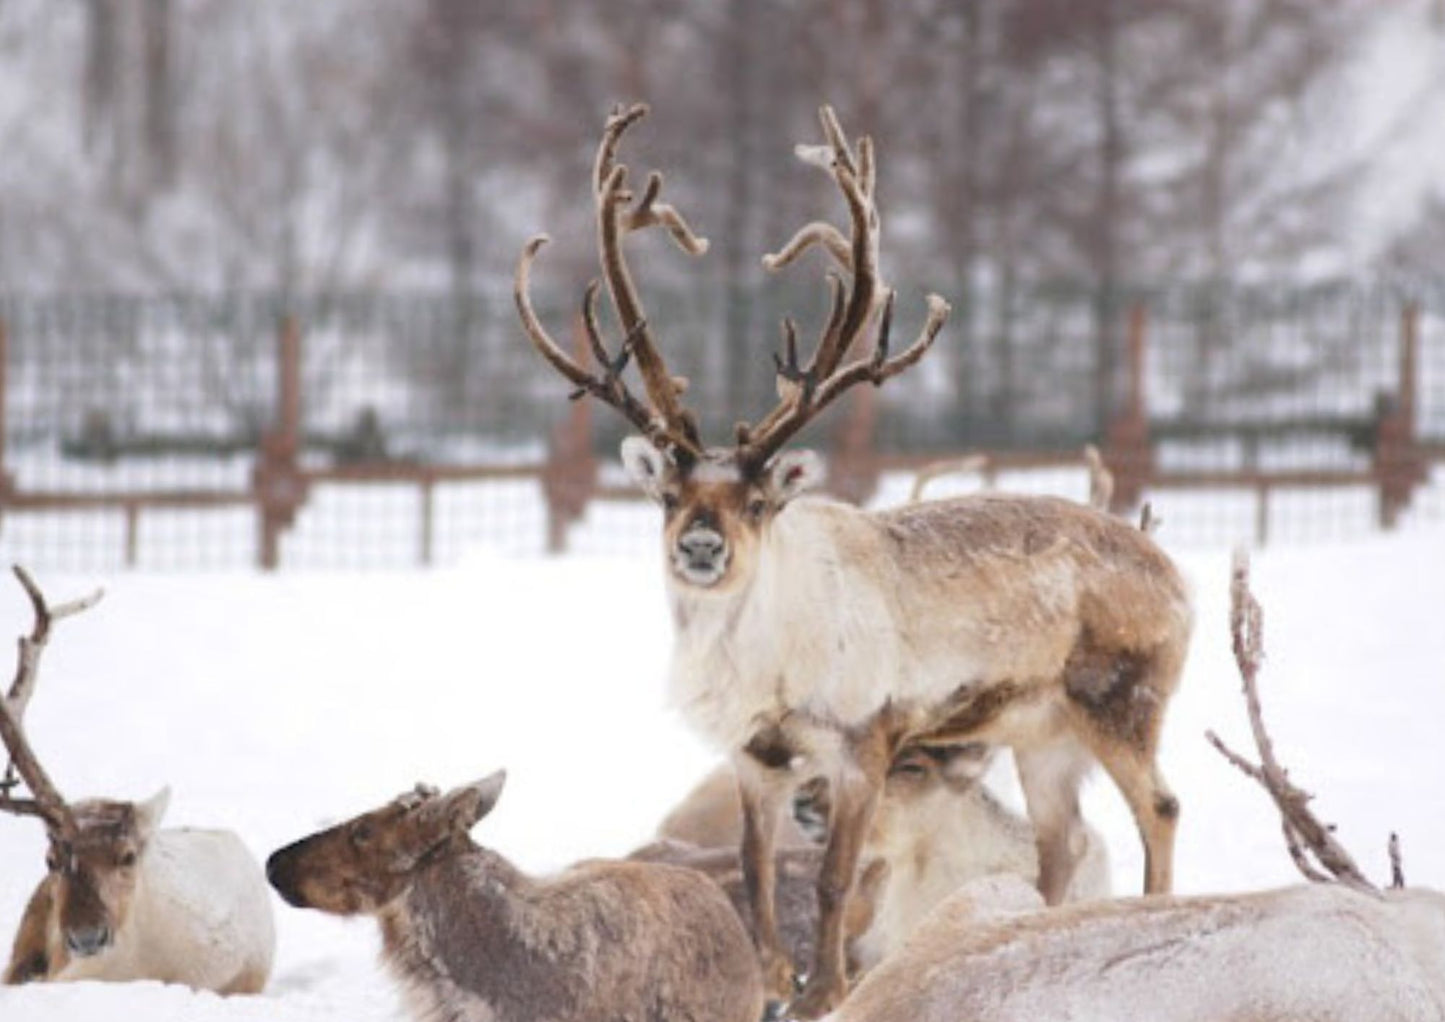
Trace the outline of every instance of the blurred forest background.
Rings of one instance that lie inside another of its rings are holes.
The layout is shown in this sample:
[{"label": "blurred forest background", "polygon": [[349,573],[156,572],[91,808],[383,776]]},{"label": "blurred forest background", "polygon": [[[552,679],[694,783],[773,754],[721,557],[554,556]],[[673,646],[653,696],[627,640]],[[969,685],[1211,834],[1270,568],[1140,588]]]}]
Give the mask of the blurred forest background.
[{"label": "blurred forest background", "polygon": [[[793,159],[794,143],[817,141],[816,107],[831,102],[849,131],[878,143],[885,277],[900,288],[900,333],[911,333],[927,290],[948,296],[956,310],[936,353],[883,397],[910,404],[886,422],[934,447],[1062,445],[1100,436],[1126,394],[1127,309],[1146,302],[1159,352],[1150,409],[1200,418],[1314,387],[1295,407],[1363,415],[1396,373],[1393,336],[1405,301],[1440,312],[1445,211],[1445,0],[414,0],[0,0],[0,300],[12,329],[12,366],[38,365],[68,344],[80,369],[38,370],[17,430],[74,436],[98,422],[114,435],[186,430],[252,443],[272,413],[274,310],[296,311],[306,332],[307,416],[319,430],[364,420],[396,436],[450,409],[452,430],[534,437],[563,404],[518,333],[508,291],[522,240],[542,229],[557,239],[538,262],[533,294],[561,335],[596,264],[587,174],[603,117],[614,102],[648,101],[653,115],[627,140],[623,160],[667,173],[667,193],[714,248],[695,262],[648,238],[633,244],[651,318],[715,431],[772,403],[771,350],[783,314],[821,320],[826,295],[816,263],[769,280],[758,259],[809,218],[842,216],[828,182]],[[208,351],[194,376],[165,384],[169,398],[137,397],[144,364]],[[119,367],[132,369],[130,396],[106,396]],[[344,388],[345,374],[414,385]],[[157,411],[184,391],[204,410]]]}]

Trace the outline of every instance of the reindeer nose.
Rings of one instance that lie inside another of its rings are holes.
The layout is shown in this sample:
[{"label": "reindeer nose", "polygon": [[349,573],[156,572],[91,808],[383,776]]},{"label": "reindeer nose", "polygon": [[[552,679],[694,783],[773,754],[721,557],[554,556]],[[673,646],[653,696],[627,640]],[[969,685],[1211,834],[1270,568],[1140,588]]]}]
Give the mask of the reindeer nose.
[{"label": "reindeer nose", "polygon": [[694,529],[684,534],[678,541],[679,550],[693,563],[705,563],[713,561],[722,554],[724,545],[723,537],[711,529]]},{"label": "reindeer nose", "polygon": [[110,944],[111,934],[107,926],[100,926],[80,928],[68,930],[65,935],[66,945],[73,954],[81,958],[97,955]]}]

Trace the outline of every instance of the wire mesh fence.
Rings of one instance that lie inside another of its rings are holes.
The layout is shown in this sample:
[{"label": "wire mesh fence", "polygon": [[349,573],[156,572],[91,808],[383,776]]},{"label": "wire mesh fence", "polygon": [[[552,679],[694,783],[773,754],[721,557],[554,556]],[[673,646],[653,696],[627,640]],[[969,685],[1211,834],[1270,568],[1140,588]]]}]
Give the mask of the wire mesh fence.
[{"label": "wire mesh fence", "polygon": [[[366,294],[248,296],[10,296],[0,299],[0,339],[4,339],[0,542],[11,558],[54,570],[386,567],[453,563],[474,547],[525,554],[554,549],[627,554],[656,550],[656,517],[630,493],[612,463],[623,422],[567,403],[564,386],[520,337],[509,295]],[[980,450],[994,458],[988,479],[955,481],[954,489],[995,485],[1083,496],[1080,446],[1094,442],[1123,479],[1121,506],[1150,500],[1174,543],[1314,542],[1445,520],[1445,500],[1427,482],[1428,466],[1445,448],[1445,288],[1339,283],[1307,288],[1210,285],[1135,290],[1104,304],[1089,289],[1057,287],[966,293],[935,353],[868,399],[841,403],[806,438],[863,485],[850,494],[878,504],[905,499],[912,470],[930,460]],[[767,342],[724,343],[725,304],[665,293],[653,298],[661,321],[680,322],[674,367],[694,378],[686,398],[714,432],[742,416],[758,417],[776,400]],[[747,318],[750,330],[789,304],[823,315],[815,300],[770,294]],[[920,304],[900,297],[895,346],[911,338]],[[569,339],[573,310],[541,309],[561,339]]]}]

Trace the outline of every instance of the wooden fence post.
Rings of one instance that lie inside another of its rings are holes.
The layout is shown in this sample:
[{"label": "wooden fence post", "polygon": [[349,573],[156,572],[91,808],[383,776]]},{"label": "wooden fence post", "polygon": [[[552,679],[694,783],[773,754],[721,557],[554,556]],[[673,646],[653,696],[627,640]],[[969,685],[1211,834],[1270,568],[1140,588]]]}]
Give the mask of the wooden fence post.
[{"label": "wooden fence post", "polygon": [[264,570],[275,570],[280,564],[279,542],[281,534],[294,523],[296,512],[305,503],[307,483],[299,468],[301,421],[301,337],[294,315],[286,314],[281,320],[278,338],[278,381],[276,421],[273,428],[263,432],[257,463],[253,470],[252,481],[258,509],[259,529],[258,564]]},{"label": "wooden fence post", "polygon": [[870,386],[856,390],[846,400],[847,406],[833,434],[828,467],[827,487],[829,492],[843,500],[860,505],[866,502],[876,490],[880,472],[875,440],[878,417],[877,389]]},{"label": "wooden fence post", "polygon": [[1396,394],[1384,396],[1377,414],[1373,467],[1378,479],[1378,508],[1379,524],[1386,529],[1394,528],[1411,500],[1414,488],[1424,482],[1428,474],[1428,467],[1416,433],[1416,396],[1418,377],[1419,324],[1420,310],[1418,304],[1411,302],[1401,311],[1399,373]]},{"label": "wooden fence post", "polygon": [[1143,303],[1135,303],[1130,309],[1127,340],[1128,391],[1124,409],[1110,418],[1103,439],[1101,454],[1116,483],[1110,509],[1116,513],[1128,512],[1140,502],[1154,471],[1154,458],[1149,426],[1146,378],[1147,336],[1147,313]]}]

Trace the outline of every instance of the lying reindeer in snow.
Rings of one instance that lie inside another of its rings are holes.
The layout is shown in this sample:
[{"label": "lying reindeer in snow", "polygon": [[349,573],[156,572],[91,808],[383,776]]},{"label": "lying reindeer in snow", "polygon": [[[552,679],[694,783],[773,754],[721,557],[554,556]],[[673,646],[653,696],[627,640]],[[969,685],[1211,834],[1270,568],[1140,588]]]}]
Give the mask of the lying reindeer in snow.
[{"label": "lying reindeer in snow", "polygon": [[[49,837],[48,872],[31,896],[19,926],[4,980],[8,985],[36,981],[105,980],[157,980],[225,993],[257,993],[265,986],[273,962],[274,932],[268,895],[258,864],[233,832],[216,830],[158,829],[170,795],[166,789],[144,803],[94,799],[67,804],[41,766],[24,734],[23,715],[35,686],[39,659],[54,621],[92,606],[100,594],[51,609],[27,573],[15,568],[36,612],[34,630],[21,640],[18,673],[7,695],[0,693],[0,735],[11,758],[0,786],[0,809],[41,819]],[[17,799],[12,792],[23,781],[30,797]]]},{"label": "lying reindeer in snow", "polygon": [[1309,878],[1319,883],[1233,895],[1131,899],[1075,904],[1044,911],[1038,894],[1004,876],[967,885],[937,909],[900,950],[867,975],[833,1016],[834,1022],[957,1022],[962,1019],[1021,1022],[1045,1019],[1148,1019],[1154,1022],[1309,1020],[1313,1022],[1439,1022],[1445,1018],[1445,894],[1425,889],[1376,890],[1307,806],[1308,796],[1290,782],[1276,760],[1260,714],[1256,683],[1260,652],[1260,611],[1248,589],[1246,564],[1237,560],[1232,591],[1234,646],[1262,765],[1249,764],[1209,735],[1221,752],[1264,785],[1281,811],[1291,855]]},{"label": "lying reindeer in snow", "polygon": [[[899,946],[937,904],[965,882],[998,873],[1011,873],[1035,885],[1039,871],[1035,836],[1030,822],[1004,805],[983,781],[997,754],[996,747],[972,741],[956,745],[904,748],[893,760],[861,857],[859,888],[845,921],[851,972],[870,968]],[[637,851],[632,856],[698,867],[723,884],[746,921],[751,922],[736,845],[742,828],[742,810],[733,773],[726,764],[708,775],[665,817],[658,829],[658,841]],[[816,882],[830,811],[828,785],[821,777],[802,786],[780,828],[787,837],[775,855],[779,889],[778,920],[785,949],[798,968],[810,962],[818,908],[811,886]],[[1065,899],[1073,901],[1107,897],[1110,893],[1109,858],[1102,835],[1086,825],[1083,846]]]},{"label": "lying reindeer in snow", "polygon": [[657,863],[590,861],[543,880],[526,876],[496,853],[473,843],[467,833],[497,802],[505,779],[501,772],[443,795],[422,785],[385,806],[275,851],[266,863],[269,881],[290,904],[343,916],[372,915],[381,923],[384,962],[399,982],[414,1018],[428,1022],[595,1022],[626,1019],[635,1022],[757,1022],[763,1007],[762,979],[755,953],[739,918],[715,884],[692,870]]}]

